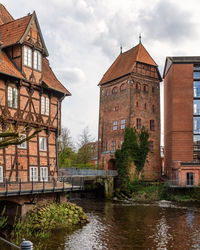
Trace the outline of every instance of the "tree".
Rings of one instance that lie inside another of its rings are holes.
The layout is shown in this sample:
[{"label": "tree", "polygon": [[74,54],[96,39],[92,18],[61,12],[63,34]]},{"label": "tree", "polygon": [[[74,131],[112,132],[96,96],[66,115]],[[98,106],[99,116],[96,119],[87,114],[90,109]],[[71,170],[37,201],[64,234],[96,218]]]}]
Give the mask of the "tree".
[{"label": "tree", "polygon": [[136,175],[139,176],[144,167],[149,150],[149,144],[148,142],[149,134],[147,130],[144,126],[140,131],[138,131],[134,128],[127,127],[125,130],[124,139],[121,149],[116,150],[115,157],[116,161],[116,165],[118,170],[119,177],[124,181],[129,180],[129,174],[128,170],[133,162],[134,162],[136,169]]},{"label": "tree", "polygon": [[30,128],[29,126],[26,126],[18,132],[16,132],[13,128],[12,124],[10,124],[9,129],[7,131],[0,133],[0,148],[5,148],[11,145],[18,145],[24,142],[29,140],[35,136],[37,134],[43,130],[43,128],[35,128],[34,130],[29,136],[25,137],[22,135],[27,132]]},{"label": "tree", "polygon": [[58,139],[58,152],[59,164],[60,168],[65,167],[71,167],[76,161],[77,156],[75,151],[74,150],[74,146],[72,140],[72,138],[70,134],[70,130],[67,128],[62,128],[61,130],[61,134]]},{"label": "tree", "polygon": [[93,155],[93,151],[90,143],[93,141],[92,137],[89,131],[89,128],[87,127],[85,127],[82,132],[79,136],[78,147],[79,148],[78,151],[77,159],[78,163],[87,164],[91,163],[91,159]]},{"label": "tree", "polygon": [[73,141],[72,143],[72,138],[70,134],[70,130],[68,128],[64,127],[61,130],[61,134],[58,139],[58,151],[61,152],[65,150],[67,148],[74,148]]}]

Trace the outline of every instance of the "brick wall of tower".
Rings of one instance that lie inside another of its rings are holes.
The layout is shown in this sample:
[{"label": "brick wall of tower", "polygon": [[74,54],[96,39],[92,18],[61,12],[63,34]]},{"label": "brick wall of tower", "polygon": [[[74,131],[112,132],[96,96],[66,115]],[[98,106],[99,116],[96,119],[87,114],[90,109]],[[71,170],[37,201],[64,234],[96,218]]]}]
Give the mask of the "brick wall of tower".
[{"label": "brick wall of tower", "polygon": [[171,168],[175,161],[189,162],[193,162],[193,64],[173,64],[169,70],[165,78],[164,85],[164,122],[165,132],[164,136],[165,152],[165,168],[168,176],[171,178]]},{"label": "brick wall of tower", "polygon": [[[161,172],[160,151],[160,95],[159,80],[155,79],[139,74],[134,74],[133,74],[106,84],[100,87],[100,104],[99,127],[99,163],[103,168],[108,169],[110,159],[115,159],[114,152],[112,152],[112,141],[116,141],[116,149],[120,148],[123,141],[123,135],[124,129],[121,129],[121,120],[125,119],[126,126],[136,127],[136,119],[140,118],[142,122],[141,126],[145,126],[149,130],[150,136],[149,141],[153,141],[154,145],[154,150],[148,154],[147,161],[145,165],[143,174],[145,178],[151,180],[159,178]],[[155,131],[150,131],[150,120],[155,120]],[[113,130],[113,122],[118,121],[117,130]],[[103,145],[106,140],[107,144],[107,153],[104,152]],[[118,87],[118,92],[115,94],[112,93],[114,87]],[[125,84],[125,90],[120,91],[121,84]],[[146,90],[144,92],[144,86],[146,86]],[[153,109],[153,104],[154,106],[154,112]]]}]

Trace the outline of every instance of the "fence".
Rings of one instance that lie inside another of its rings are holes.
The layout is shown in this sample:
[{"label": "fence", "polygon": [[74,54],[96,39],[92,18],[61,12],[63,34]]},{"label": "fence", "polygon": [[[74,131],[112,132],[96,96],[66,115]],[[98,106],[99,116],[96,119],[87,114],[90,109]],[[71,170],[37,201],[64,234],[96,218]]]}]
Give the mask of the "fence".
[{"label": "fence", "polygon": [[118,174],[117,170],[104,170],[88,169],[71,168],[66,168],[64,169],[60,169],[59,171],[59,175],[61,176],[65,175],[66,176],[113,176],[113,177],[118,175]]},{"label": "fence", "polygon": [[57,192],[70,191],[80,190],[84,188],[84,182],[82,177],[78,177],[60,178],[58,176],[58,180],[57,180],[51,176],[47,178],[43,179],[43,181],[34,181],[34,180],[26,182],[23,181],[19,178],[3,178],[1,183],[0,181],[0,197],[3,196],[23,195],[32,194]]}]

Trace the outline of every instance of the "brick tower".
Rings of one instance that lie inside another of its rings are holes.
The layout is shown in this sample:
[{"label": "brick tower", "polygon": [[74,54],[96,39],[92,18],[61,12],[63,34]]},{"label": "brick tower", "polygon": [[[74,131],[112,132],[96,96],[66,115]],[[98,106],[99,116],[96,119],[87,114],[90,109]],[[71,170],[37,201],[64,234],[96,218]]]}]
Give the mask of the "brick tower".
[{"label": "brick tower", "polygon": [[115,169],[115,150],[121,147],[123,140],[124,128],[127,126],[134,127],[139,130],[144,126],[148,129],[150,136],[149,140],[150,150],[143,172],[144,178],[151,180],[159,178],[160,174],[160,87],[159,85],[161,78],[157,65],[144,47],[141,42],[138,45],[123,53],[121,52],[114,62],[103,76],[99,84],[100,88],[100,100],[99,123],[99,131],[98,138],[99,142],[98,153],[99,165],[105,169]]}]

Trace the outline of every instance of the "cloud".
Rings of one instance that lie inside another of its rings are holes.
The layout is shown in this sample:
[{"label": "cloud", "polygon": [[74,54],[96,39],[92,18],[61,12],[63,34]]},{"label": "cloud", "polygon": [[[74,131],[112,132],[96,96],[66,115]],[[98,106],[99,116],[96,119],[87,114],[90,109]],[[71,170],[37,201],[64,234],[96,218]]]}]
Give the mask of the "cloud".
[{"label": "cloud", "polygon": [[161,1],[151,10],[144,10],[140,12],[139,19],[139,24],[144,32],[146,37],[149,39],[162,41],[166,43],[168,42],[172,43],[179,42],[183,42],[183,40],[189,39],[195,32],[195,26],[192,20],[192,12],[186,11],[181,10],[180,7],[173,2],[167,1]]},{"label": "cloud", "polygon": [[63,79],[61,80],[64,81],[69,87],[72,84],[79,84],[85,82],[85,75],[83,71],[81,69],[77,68],[63,68],[65,69],[60,69],[56,70],[57,74],[59,79]]}]

